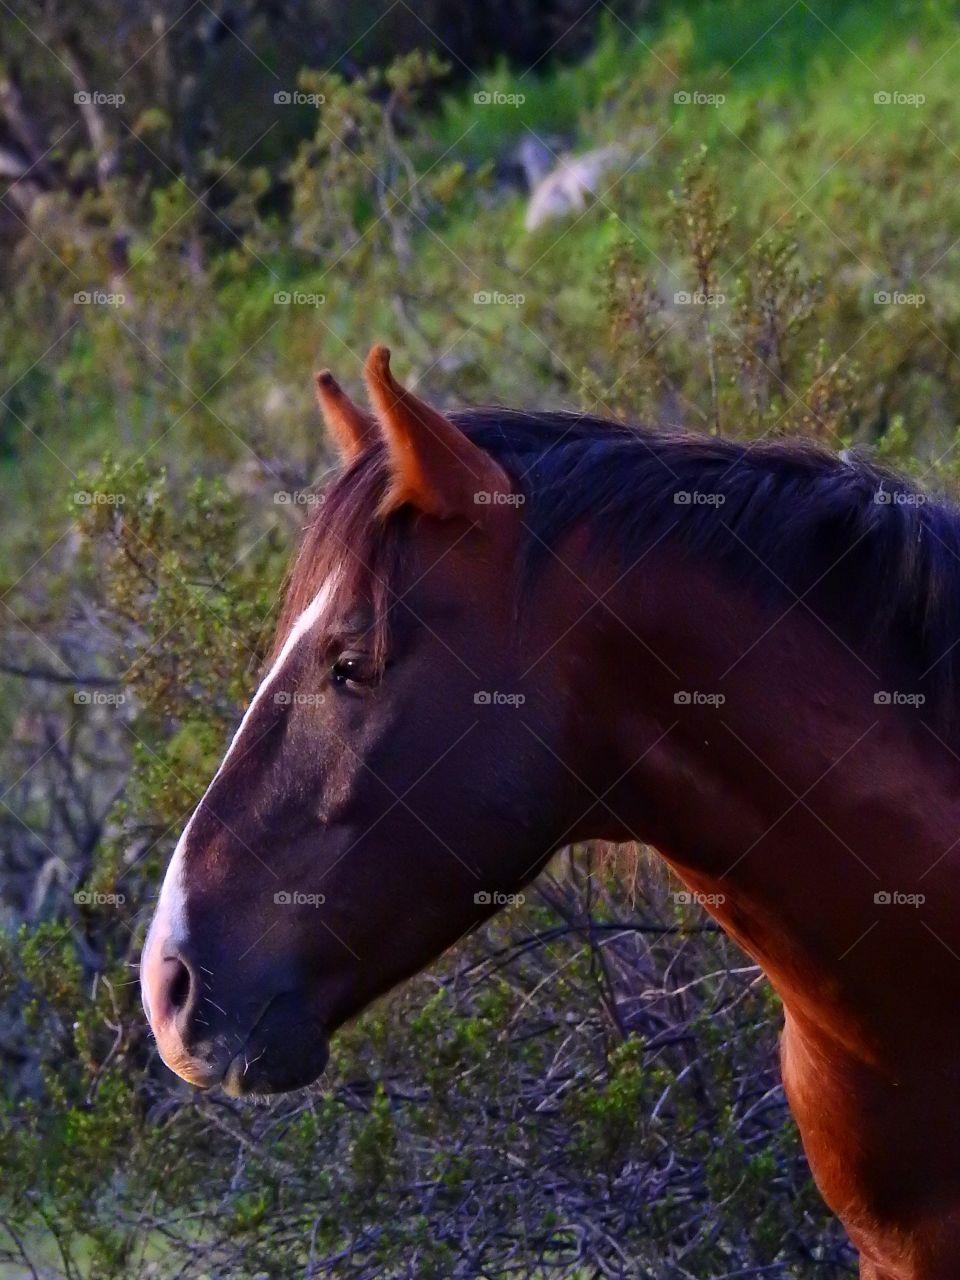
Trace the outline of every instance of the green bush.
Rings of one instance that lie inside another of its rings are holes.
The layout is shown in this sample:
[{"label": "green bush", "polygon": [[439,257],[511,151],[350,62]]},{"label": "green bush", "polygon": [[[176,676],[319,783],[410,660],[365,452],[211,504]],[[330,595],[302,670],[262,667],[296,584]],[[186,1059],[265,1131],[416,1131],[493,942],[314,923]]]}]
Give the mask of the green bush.
[{"label": "green bush", "polygon": [[[851,1251],[814,1192],[776,1074],[777,1003],[759,975],[695,908],[675,906],[664,874],[645,856],[566,851],[527,899],[340,1034],[321,1087],[268,1105],[245,1106],[182,1086],[159,1064],[140,1011],[135,964],[163,866],[255,684],[305,493],[333,464],[312,405],[310,372],[329,363],[351,385],[372,340],[386,340],[439,401],[564,405],[737,435],[798,434],[838,447],[856,441],[946,489],[956,486],[960,323],[954,278],[960,207],[948,145],[960,125],[948,54],[954,38],[936,5],[820,5],[821,11],[699,2],[627,16],[644,40],[633,46],[614,17],[579,64],[540,66],[524,77],[525,104],[483,106],[444,49],[406,53],[381,70],[310,65],[298,73],[302,92],[325,95],[321,110],[248,155],[225,128],[222,153],[186,145],[190,166],[127,163],[95,189],[48,195],[32,236],[20,235],[1,323],[10,389],[0,405],[0,471],[6,482],[2,720],[4,758],[0,1034],[5,1079],[0,1122],[0,1262],[75,1277],[471,1276],[632,1274],[716,1277],[762,1267],[782,1278],[850,1275]],[[514,175],[516,143],[531,129],[555,148],[624,144],[633,165],[582,212],[528,235]],[[136,130],[164,158],[173,125],[144,102]],[[75,292],[121,280],[122,306],[74,306]],[[876,89],[922,85],[922,109],[875,104]],[[506,60],[482,81],[507,92],[521,73]],[[683,87],[726,97],[719,107],[674,102]],[[875,294],[924,294],[919,305],[884,305]],[[478,305],[476,293],[511,294],[516,305]],[[196,200],[196,177],[218,179],[208,199]]]}]

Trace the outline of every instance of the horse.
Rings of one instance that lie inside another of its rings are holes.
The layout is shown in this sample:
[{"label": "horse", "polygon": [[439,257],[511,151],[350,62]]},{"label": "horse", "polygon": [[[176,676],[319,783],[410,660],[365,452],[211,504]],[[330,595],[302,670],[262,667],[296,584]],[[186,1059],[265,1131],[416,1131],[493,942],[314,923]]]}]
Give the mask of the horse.
[{"label": "horse", "polygon": [[345,464],[316,505],[294,557],[266,670],[217,772],[179,838],[164,879],[142,958],[142,999],[162,1059],[185,1080],[237,1096],[298,1089],[323,1073],[333,1032],[372,1001],[431,962],[531,881],[559,847],[582,841],[641,842],[654,850],[766,974],[782,1001],[781,1076],[816,1184],[859,1251],[864,1280],[947,1280],[960,1274],[960,752],[957,676],[960,652],[960,516],[868,458],[786,439],[737,442],[569,413],[488,409],[442,412],[395,379],[386,347],[374,346],[364,367],[371,409],[358,407],[329,372],[317,375],[317,397]]}]

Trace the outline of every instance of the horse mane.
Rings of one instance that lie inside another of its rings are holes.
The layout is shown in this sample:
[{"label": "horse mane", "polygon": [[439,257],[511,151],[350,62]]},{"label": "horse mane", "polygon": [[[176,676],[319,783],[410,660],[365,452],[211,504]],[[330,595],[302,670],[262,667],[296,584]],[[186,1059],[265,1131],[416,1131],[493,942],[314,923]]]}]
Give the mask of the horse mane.
[{"label": "horse mane", "polygon": [[[517,411],[496,407],[451,412],[452,421],[505,468],[524,497],[521,515],[527,532],[520,578],[528,582],[568,532],[585,525],[596,549],[617,556],[625,569],[662,538],[709,563],[780,608],[809,609],[860,657],[879,666],[896,689],[922,692],[933,716],[950,715],[957,695],[960,655],[960,517],[950,504],[927,495],[916,485],[862,456],[835,453],[797,440],[741,441],[625,424],[577,413]],[[379,441],[351,464],[321,495],[319,513],[307,527],[288,579],[274,651],[323,582],[336,571],[340,588],[350,594],[363,587],[372,597],[381,647],[411,514],[403,510],[384,520],[375,514],[388,482],[386,450]]]}]

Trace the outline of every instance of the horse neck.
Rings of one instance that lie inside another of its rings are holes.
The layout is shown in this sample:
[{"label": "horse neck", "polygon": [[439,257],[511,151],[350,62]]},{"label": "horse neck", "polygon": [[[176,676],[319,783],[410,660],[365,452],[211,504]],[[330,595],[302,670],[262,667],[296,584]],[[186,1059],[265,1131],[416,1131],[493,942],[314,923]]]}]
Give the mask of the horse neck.
[{"label": "horse neck", "polygon": [[[882,680],[824,625],[786,598],[781,606],[762,605],[715,572],[667,552],[651,556],[605,597],[608,617],[596,641],[604,649],[587,665],[604,676],[588,692],[591,725],[606,726],[606,740],[590,742],[590,759],[605,761],[603,773],[590,782],[603,797],[584,836],[640,840],[655,847],[737,941],[763,966],[790,1011],[802,1020],[839,1029],[870,1052],[884,1037],[884,1029],[860,1017],[880,982],[896,983],[910,1001],[901,976],[903,939],[915,939],[921,922],[906,906],[885,908],[876,894],[925,894],[924,921],[958,951],[954,922],[960,909],[960,845],[956,845],[958,760],[909,728],[899,712],[874,702]],[[960,965],[944,951],[953,984],[960,987]],[[888,1017],[897,1016],[897,1000],[889,1000]]]}]

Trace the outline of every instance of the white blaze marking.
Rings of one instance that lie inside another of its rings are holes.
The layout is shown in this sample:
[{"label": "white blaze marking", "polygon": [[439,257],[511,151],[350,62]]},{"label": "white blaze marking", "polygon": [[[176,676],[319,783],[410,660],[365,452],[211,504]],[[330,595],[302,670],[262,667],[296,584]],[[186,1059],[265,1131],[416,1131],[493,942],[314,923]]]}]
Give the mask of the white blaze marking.
[{"label": "white blaze marking", "polygon": [[215,775],[183,830],[165,874],[154,919],[150,929],[150,936],[159,939],[173,938],[182,943],[186,935],[185,900],[185,852],[190,832],[197,814],[231,757],[237,750],[244,731],[256,708],[279,675],[301,638],[315,626],[324,614],[334,589],[336,579],[331,577],[321,588],[308,606],[295,621],[272,667],[255,693],[244,714],[239,726]]}]

